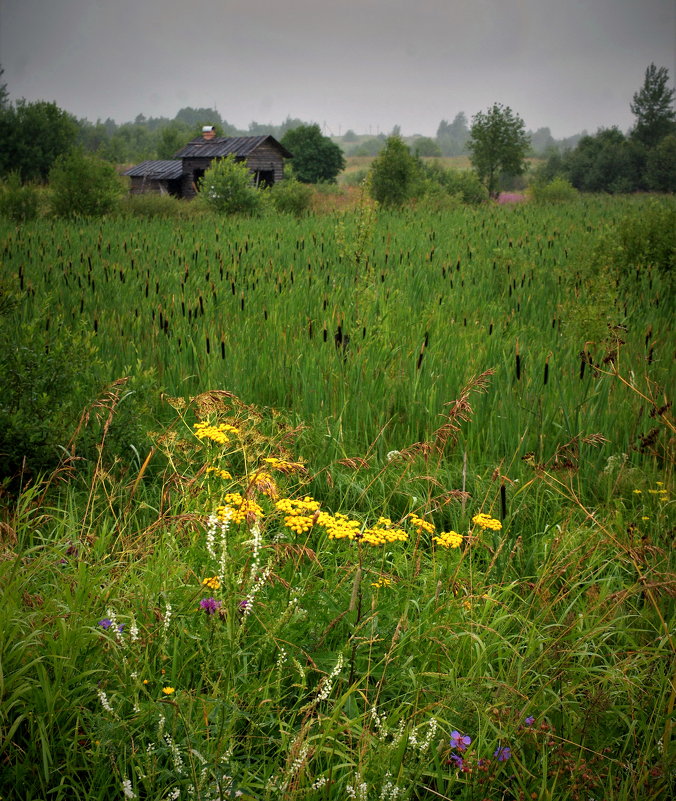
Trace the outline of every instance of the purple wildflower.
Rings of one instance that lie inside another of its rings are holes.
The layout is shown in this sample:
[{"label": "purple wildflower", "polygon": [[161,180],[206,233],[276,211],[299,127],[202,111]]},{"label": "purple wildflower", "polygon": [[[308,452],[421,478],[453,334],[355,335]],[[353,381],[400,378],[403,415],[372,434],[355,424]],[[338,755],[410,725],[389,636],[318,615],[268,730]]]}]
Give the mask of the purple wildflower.
[{"label": "purple wildflower", "polygon": [[125,624],[119,624],[117,628],[117,631],[121,633],[124,630]]},{"label": "purple wildflower", "polygon": [[99,621],[98,620],[98,625],[100,625],[103,629],[107,629],[111,627],[113,624],[111,619],[109,618],[105,618]]},{"label": "purple wildflower", "polygon": [[222,606],[222,602],[211,597],[200,600],[200,606],[207,614],[212,615]]},{"label": "purple wildflower", "polygon": [[495,751],[493,755],[500,762],[506,761],[512,757],[511,750],[509,747],[498,747]]},{"label": "purple wildflower", "polygon": [[470,745],[472,741],[470,737],[466,735],[461,735],[457,730],[453,730],[451,734],[450,743],[451,747],[456,749],[461,752],[464,752],[469,745]]},{"label": "purple wildflower", "polygon": [[251,602],[247,599],[243,599],[245,600],[240,601],[238,605],[239,612],[243,614],[244,613],[248,610],[251,604]]},{"label": "purple wildflower", "polygon": [[453,763],[456,768],[462,770],[464,767],[464,763],[463,759],[460,755],[456,754],[451,754],[449,758],[449,763]]},{"label": "purple wildflower", "polygon": [[528,726],[532,726],[536,719],[532,716],[527,716],[525,720],[525,725]]}]

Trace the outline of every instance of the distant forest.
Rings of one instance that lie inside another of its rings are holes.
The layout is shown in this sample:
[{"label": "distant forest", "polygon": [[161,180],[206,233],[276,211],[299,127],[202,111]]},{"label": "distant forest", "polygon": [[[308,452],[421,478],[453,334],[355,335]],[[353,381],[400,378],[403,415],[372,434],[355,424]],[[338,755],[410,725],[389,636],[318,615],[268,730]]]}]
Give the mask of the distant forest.
[{"label": "distant forest", "polygon": [[[288,130],[311,123],[300,119],[288,117],[279,125],[251,122],[246,129],[240,129],[223,119],[216,109],[185,107],[180,110],[172,120],[166,117],[149,117],[139,114],[134,121],[118,124],[111,118],[93,123],[85,119],[78,121],[80,143],[85,151],[118,164],[137,162],[147,159],[170,159],[187,141],[200,135],[201,125],[214,124],[219,136],[247,136],[270,135],[280,140]],[[459,112],[452,121],[441,120],[435,138],[416,135],[402,137],[413,153],[422,157],[459,156],[468,154],[469,125],[465,112]],[[350,129],[343,135],[329,137],[343,149],[345,156],[376,156],[384,146],[389,135],[401,135],[400,126],[395,126],[392,131],[375,135],[359,134]],[[585,132],[558,141],[552,137],[550,129],[545,127],[529,133],[534,155],[543,156],[555,149],[561,151],[575,147]]]}]

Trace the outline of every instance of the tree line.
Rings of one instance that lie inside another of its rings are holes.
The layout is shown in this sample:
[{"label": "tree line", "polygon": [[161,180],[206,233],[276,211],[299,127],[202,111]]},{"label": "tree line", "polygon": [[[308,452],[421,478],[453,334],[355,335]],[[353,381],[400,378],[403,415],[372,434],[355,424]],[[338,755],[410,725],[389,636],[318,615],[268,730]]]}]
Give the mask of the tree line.
[{"label": "tree line", "polygon": [[[643,84],[633,97],[629,107],[637,122],[627,134],[614,127],[556,142],[547,127],[530,133],[519,115],[498,103],[468,120],[462,111],[450,122],[442,119],[435,138],[411,137],[404,146],[410,156],[419,158],[468,153],[477,176],[491,195],[526,171],[526,158],[539,152],[544,160],[534,174],[534,183],[545,184],[554,180],[565,181],[577,190],[597,192],[676,191],[676,116],[674,110],[674,90],[669,87],[668,69],[651,64],[646,70]],[[46,181],[57,158],[78,147],[82,152],[115,164],[131,163],[149,159],[168,159],[189,140],[200,135],[202,124],[213,124],[219,136],[272,135],[294,153],[293,168],[296,179],[306,183],[332,181],[345,166],[344,151],[352,144],[352,153],[376,156],[402,177],[403,184],[391,197],[410,196],[411,186],[439,179],[438,169],[404,168],[391,162],[402,158],[402,149],[391,142],[404,142],[398,125],[389,135],[362,140],[351,130],[343,135],[341,146],[322,134],[319,126],[289,117],[279,126],[252,122],[245,131],[230,124],[214,109],[185,107],[172,119],[137,116],[133,122],[118,125],[111,119],[94,123],[78,119],[51,102],[10,101],[6,85],[0,81],[0,177],[16,172],[22,181]]]}]

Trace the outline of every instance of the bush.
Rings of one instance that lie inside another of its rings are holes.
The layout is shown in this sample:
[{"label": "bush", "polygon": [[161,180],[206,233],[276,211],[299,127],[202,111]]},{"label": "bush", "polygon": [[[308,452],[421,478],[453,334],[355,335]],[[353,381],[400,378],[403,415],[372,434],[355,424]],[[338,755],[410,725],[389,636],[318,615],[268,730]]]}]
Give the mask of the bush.
[{"label": "bush", "polygon": [[285,180],[275,183],[270,191],[270,199],[275,209],[279,212],[291,214],[299,217],[306,213],[310,207],[312,196],[312,190],[310,186],[302,183],[292,178],[286,178]]},{"label": "bush", "polygon": [[669,201],[661,202],[655,199],[644,211],[626,216],[616,228],[620,266],[631,269],[642,266],[654,266],[663,271],[672,271],[676,263],[676,203]]},{"label": "bush", "polygon": [[22,185],[20,174],[12,171],[0,189],[0,215],[8,218],[15,222],[25,222],[35,219],[38,215],[38,192],[35,186],[28,184]]},{"label": "bush", "polygon": [[416,186],[420,177],[419,166],[416,160],[410,153],[408,148],[399,137],[393,136],[388,138],[385,147],[374,161],[371,167],[371,176],[370,189],[373,199],[386,207],[398,207],[415,195]]},{"label": "bush", "polygon": [[155,193],[132,194],[123,199],[120,208],[122,212],[135,217],[148,218],[179,219],[191,218],[204,211],[204,207],[200,208],[200,204],[191,203],[169,195],[162,195]]},{"label": "bush", "polygon": [[112,164],[93,156],[84,155],[81,151],[73,151],[66,155],[59,157],[49,173],[49,181],[52,192],[51,199],[52,210],[57,216],[71,218],[82,216],[89,217],[101,216],[111,212],[117,207],[123,191],[123,185]]},{"label": "bush", "polygon": [[91,397],[93,390],[92,367],[97,355],[92,337],[81,325],[74,329],[66,328],[64,321],[46,307],[26,323],[9,311],[0,318],[0,384],[3,388],[0,404],[0,479],[10,478],[21,472],[33,474],[52,469],[57,465],[70,436],[75,428],[81,410]]},{"label": "bush", "polygon": [[252,215],[258,213],[262,207],[262,193],[251,184],[251,173],[246,164],[235,161],[235,157],[231,154],[225,158],[215,160],[205,173],[199,184],[201,201],[214,211],[226,214],[247,214]]},{"label": "bush", "polygon": [[473,171],[461,171],[445,169],[438,161],[427,164],[421,164],[420,167],[425,179],[426,193],[430,191],[429,187],[435,185],[441,187],[448,195],[458,198],[462,203],[474,205],[484,202],[488,199],[488,192],[486,188]]},{"label": "bush", "polygon": [[329,138],[321,134],[320,127],[316,124],[311,125],[302,125],[287,131],[281,140],[281,144],[293,154],[291,165],[294,175],[303,183],[316,183],[320,181],[335,182],[336,176],[345,168],[345,160],[341,148]]},{"label": "bush", "polygon": [[542,182],[535,182],[530,188],[529,193],[532,200],[537,203],[548,204],[566,202],[574,200],[578,195],[578,191],[572,186],[570,182],[563,177],[559,176],[546,183]]}]

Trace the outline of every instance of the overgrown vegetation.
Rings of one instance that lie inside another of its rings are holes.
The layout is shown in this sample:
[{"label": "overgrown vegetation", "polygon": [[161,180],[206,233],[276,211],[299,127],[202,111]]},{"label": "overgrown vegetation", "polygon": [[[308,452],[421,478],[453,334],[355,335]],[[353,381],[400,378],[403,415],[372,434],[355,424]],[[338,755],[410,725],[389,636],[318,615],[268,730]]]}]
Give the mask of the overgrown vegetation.
[{"label": "overgrown vegetation", "polygon": [[3,483],[0,525],[0,656],[0,795],[9,799],[203,799],[412,801],[498,799],[550,801],[659,799],[673,794],[673,550],[672,275],[660,260],[673,242],[674,199],[583,197],[556,204],[450,206],[442,211],[377,207],[365,192],[358,208],[341,216],[192,217],[182,220],[111,218],[0,223],[0,245],[8,284],[0,296],[2,413],[18,433],[2,443],[3,460],[19,466],[17,483]]}]

